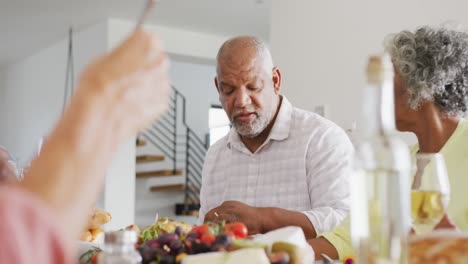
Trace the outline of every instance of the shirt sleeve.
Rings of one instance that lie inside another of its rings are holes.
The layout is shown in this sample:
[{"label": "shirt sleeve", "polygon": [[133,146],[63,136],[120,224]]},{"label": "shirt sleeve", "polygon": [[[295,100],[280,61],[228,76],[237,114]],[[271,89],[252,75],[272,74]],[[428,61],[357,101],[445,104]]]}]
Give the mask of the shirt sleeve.
[{"label": "shirt sleeve", "polygon": [[335,226],[339,225],[349,212],[349,178],[352,173],[352,161],[354,153],[354,149],[348,137],[343,130],[334,126],[329,128],[318,138],[313,138],[309,144],[306,160],[307,181],[310,200],[312,207],[311,209],[303,212],[309,219],[313,225],[317,234],[332,230]]},{"label": "shirt sleeve", "polygon": [[73,256],[66,251],[72,247],[67,247],[65,240],[62,239],[54,214],[48,207],[31,194],[21,190],[13,186],[2,186],[0,189],[0,240],[0,263],[72,263]]},{"label": "shirt sleeve", "polygon": [[200,208],[199,212],[198,225],[200,225],[204,223],[204,219],[206,214],[209,210],[208,206],[208,202],[209,196],[208,198],[207,192],[208,178],[210,177],[209,173],[211,164],[213,164],[214,160],[213,159],[215,155],[214,154],[217,145],[215,144],[214,146],[210,147],[206,154],[202,171],[202,182],[200,190]]},{"label": "shirt sleeve", "polygon": [[348,257],[354,256],[354,252],[352,246],[350,234],[350,220],[348,216],[339,226],[335,227],[332,231],[323,233],[318,236],[323,237],[329,241],[333,245],[337,251],[340,259],[344,259]]},{"label": "shirt sleeve", "polygon": [[205,197],[203,185],[203,183],[201,188],[200,195],[200,205],[199,216],[197,224],[199,225],[203,224],[205,216],[207,212],[206,211],[206,203],[204,202],[206,198]]}]

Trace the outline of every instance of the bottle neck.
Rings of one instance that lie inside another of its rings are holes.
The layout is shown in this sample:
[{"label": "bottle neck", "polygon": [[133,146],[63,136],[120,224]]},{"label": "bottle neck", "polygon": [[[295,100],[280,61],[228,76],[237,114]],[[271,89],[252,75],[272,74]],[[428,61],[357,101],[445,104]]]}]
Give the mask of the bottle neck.
[{"label": "bottle neck", "polygon": [[378,84],[368,83],[365,93],[366,97],[365,102],[365,114],[368,125],[368,129],[367,133],[369,136],[382,135],[388,135],[395,132],[395,114],[393,82],[389,80]]}]

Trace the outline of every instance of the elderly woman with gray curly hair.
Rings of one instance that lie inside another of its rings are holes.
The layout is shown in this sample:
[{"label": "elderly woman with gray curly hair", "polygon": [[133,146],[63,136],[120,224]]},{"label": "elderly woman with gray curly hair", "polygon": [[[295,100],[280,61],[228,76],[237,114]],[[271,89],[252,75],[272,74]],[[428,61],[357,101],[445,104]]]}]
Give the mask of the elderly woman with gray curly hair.
[{"label": "elderly woman with gray curly hair", "polygon": [[[394,88],[396,125],[398,130],[415,133],[419,144],[413,148],[413,153],[420,152],[429,153],[440,152],[445,157],[451,188],[451,195],[447,213],[436,228],[458,228],[468,231],[468,203],[465,197],[465,189],[468,184],[468,121],[463,118],[467,111],[468,105],[468,33],[444,28],[422,27],[413,32],[405,31],[389,36],[385,42],[386,51],[390,54],[395,68]],[[330,232],[322,234],[317,238],[309,241],[318,258],[322,252],[334,258],[343,258],[354,255],[350,240],[349,221],[347,218],[342,224]]]}]

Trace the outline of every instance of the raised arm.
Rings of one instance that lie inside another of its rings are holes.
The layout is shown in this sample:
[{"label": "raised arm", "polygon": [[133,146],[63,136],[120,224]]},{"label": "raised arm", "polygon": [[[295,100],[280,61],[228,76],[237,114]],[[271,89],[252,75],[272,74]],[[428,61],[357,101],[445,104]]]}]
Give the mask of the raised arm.
[{"label": "raised arm", "polygon": [[80,76],[76,94],[72,99],[64,114],[48,137],[42,149],[40,156],[35,159],[20,186],[41,200],[52,209],[61,224],[59,228],[71,247],[86,223],[88,211],[96,199],[110,162],[117,147],[160,116],[166,110],[169,91],[168,68],[168,60],[159,42],[150,34],[138,30],[109,54],[101,57],[89,65]]}]

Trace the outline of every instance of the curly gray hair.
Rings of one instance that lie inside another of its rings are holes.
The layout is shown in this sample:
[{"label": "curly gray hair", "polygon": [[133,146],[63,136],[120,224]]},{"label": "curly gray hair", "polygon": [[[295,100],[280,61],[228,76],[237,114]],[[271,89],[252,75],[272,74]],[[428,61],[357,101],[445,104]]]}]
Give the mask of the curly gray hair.
[{"label": "curly gray hair", "polygon": [[428,100],[434,100],[435,104],[444,112],[449,115],[461,116],[467,111],[468,103],[468,33],[461,31],[453,30],[445,28],[426,27],[418,28],[415,32],[405,31],[391,35],[385,40],[385,49],[389,53],[398,72],[406,82],[409,95],[409,104],[411,108],[417,109],[421,102]]}]

